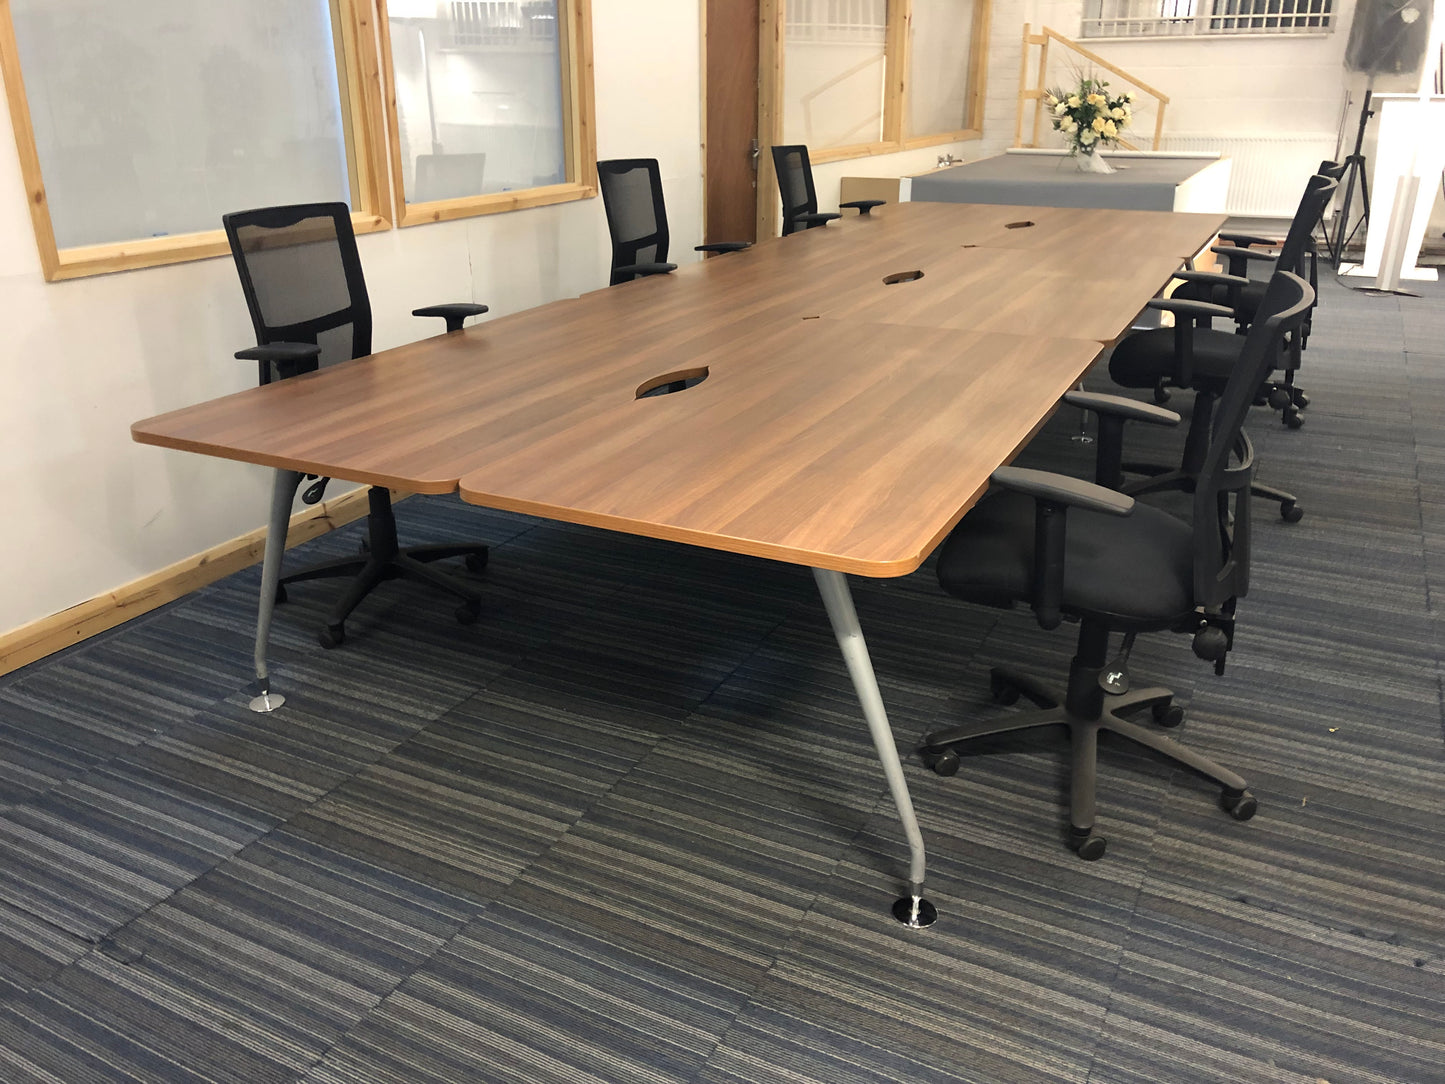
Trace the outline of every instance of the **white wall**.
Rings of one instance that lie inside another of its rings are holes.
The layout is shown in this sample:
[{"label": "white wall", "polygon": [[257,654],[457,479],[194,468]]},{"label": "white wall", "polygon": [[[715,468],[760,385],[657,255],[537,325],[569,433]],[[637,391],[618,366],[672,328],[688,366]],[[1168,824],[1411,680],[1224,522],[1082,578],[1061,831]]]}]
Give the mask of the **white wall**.
[{"label": "white wall", "polygon": [[[7,525],[0,538],[0,634],[105,592],[262,525],[268,501],[270,472],[262,468],[137,445],[129,439],[134,420],[252,386],[255,367],[230,356],[254,340],[229,258],[46,284],[42,278],[7,112],[0,122],[0,329],[0,493]],[[434,333],[434,325],[408,316],[413,307],[441,301],[477,300],[502,315],[605,285],[609,252],[601,201],[588,201],[368,235],[358,239],[375,313],[374,343],[379,350]],[[661,163],[676,261],[693,259],[691,238],[701,239],[699,5],[681,0],[604,0],[593,5],[599,157],[656,156]],[[929,167],[937,154],[975,145],[955,145],[831,166],[820,172],[823,205],[837,202],[837,177],[870,169],[892,177]]]}]

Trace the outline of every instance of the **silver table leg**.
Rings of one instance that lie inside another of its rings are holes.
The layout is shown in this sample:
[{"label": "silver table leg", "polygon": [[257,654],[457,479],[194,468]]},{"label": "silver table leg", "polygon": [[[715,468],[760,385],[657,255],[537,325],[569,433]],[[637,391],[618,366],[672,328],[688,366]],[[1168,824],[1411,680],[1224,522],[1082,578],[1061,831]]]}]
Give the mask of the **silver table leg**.
[{"label": "silver table leg", "polygon": [[922,928],[932,925],[937,916],[936,908],[923,896],[926,860],[922,837],[903,773],[901,763],[868,651],[859,625],[845,574],[814,567],[813,573],[870,731],[910,847],[909,892],[894,903],[892,910],[895,918],[911,928]]},{"label": "silver table leg", "polygon": [[264,553],[254,652],[257,695],[248,703],[251,710],[260,713],[271,712],[285,703],[285,697],[270,691],[266,652],[294,496],[303,476],[297,472],[277,469],[275,473],[267,538]]}]

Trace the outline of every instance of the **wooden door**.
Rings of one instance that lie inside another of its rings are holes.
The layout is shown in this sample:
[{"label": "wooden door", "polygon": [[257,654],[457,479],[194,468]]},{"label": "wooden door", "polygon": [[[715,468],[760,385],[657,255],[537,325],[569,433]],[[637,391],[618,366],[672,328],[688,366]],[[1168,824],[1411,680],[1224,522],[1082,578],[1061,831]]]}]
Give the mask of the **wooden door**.
[{"label": "wooden door", "polygon": [[758,143],[759,0],[709,0],[706,5],[705,50],[706,75],[705,132],[705,241],[755,241],[759,155],[769,151]]}]

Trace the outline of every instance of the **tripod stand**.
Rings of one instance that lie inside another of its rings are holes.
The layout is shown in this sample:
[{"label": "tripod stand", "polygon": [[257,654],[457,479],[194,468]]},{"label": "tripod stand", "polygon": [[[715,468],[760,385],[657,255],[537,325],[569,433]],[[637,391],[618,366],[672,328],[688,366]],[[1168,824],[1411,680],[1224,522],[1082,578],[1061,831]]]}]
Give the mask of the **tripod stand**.
[{"label": "tripod stand", "polygon": [[[1353,153],[1345,159],[1345,175],[1344,198],[1340,210],[1335,219],[1335,235],[1332,240],[1326,235],[1327,246],[1333,268],[1339,270],[1344,249],[1362,224],[1368,228],[1370,212],[1367,169],[1362,147],[1368,121],[1375,113],[1370,107],[1373,90],[1365,89]],[[1359,184],[1362,208],[1362,216],[1347,233],[1354,192],[1357,179]]]}]

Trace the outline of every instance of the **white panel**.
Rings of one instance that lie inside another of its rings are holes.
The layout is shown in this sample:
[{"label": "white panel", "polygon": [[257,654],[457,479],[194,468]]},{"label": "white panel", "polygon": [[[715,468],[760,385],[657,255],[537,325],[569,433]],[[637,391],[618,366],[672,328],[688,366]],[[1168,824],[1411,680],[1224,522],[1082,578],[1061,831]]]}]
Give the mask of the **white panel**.
[{"label": "white panel", "polygon": [[791,0],[785,8],[783,143],[803,143],[812,150],[880,141],[882,135],[883,87],[885,72],[886,0]]},{"label": "white panel", "polygon": [[412,15],[389,14],[390,36],[396,84],[403,180],[409,203],[454,198],[562,183],[565,179],[557,5],[555,0],[458,0],[403,9]]},{"label": "white panel", "polygon": [[328,0],[248,0],[243,4],[197,4],[189,0],[164,0],[119,4],[109,0],[12,0],[11,9],[57,244],[61,248],[215,229],[226,211],[275,203],[350,199]]},{"label": "white panel", "polygon": [[970,0],[914,0],[911,26],[908,135],[925,135],[968,128],[969,60],[971,53],[975,4]]}]

